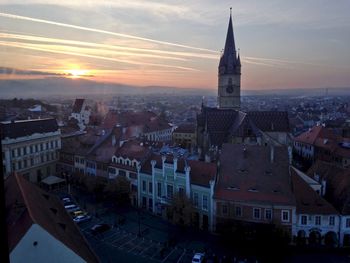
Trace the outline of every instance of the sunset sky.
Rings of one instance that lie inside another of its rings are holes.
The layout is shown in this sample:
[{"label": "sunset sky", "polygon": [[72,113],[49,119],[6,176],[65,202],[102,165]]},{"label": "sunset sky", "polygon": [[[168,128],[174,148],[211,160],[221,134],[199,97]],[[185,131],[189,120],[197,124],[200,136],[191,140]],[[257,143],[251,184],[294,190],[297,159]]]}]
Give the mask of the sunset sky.
[{"label": "sunset sky", "polygon": [[350,0],[270,0],[266,1],[256,0],[186,0],[176,1],[108,0],[0,0],[0,79],[13,78],[42,78],[50,76],[63,76],[73,78],[85,78],[97,81],[122,83],[141,86],[155,85],[196,88],[217,88],[217,69],[220,53],[224,46],[229,16],[229,9],[232,5],[233,20],[236,45],[240,50],[242,61],[242,90],[331,87],[350,87]]}]

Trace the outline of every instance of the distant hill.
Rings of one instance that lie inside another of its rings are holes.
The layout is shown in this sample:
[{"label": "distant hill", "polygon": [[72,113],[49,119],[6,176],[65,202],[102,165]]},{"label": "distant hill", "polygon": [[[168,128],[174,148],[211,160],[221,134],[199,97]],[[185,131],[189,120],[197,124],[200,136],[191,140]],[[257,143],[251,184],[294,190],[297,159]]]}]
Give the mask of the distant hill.
[{"label": "distant hill", "polygon": [[111,94],[131,94],[129,95],[138,94],[179,94],[183,93],[188,94],[195,94],[212,95],[213,92],[208,90],[188,89],[172,87],[156,86],[149,86],[141,87],[122,84],[108,83],[104,83],[83,79],[73,79],[61,77],[49,77],[51,78],[39,79],[28,79],[6,80],[0,80],[0,98],[11,98],[15,97],[22,98],[36,98],[45,97],[53,95],[68,96],[96,95]]},{"label": "distant hill", "polygon": [[[147,86],[143,87],[121,84],[96,82],[91,80],[81,79],[74,79],[62,77],[48,77],[50,78],[35,79],[0,80],[0,98],[39,98],[57,95],[70,97],[71,96],[98,95],[123,94],[123,95],[158,94],[190,95],[211,96],[216,96],[216,88],[210,89],[189,89],[172,87],[158,86]],[[256,95],[303,96],[325,96],[325,88],[311,89],[298,89],[252,90],[246,90],[242,89],[242,96]],[[328,96],[337,96],[350,94],[350,87],[348,88],[328,88]]]}]

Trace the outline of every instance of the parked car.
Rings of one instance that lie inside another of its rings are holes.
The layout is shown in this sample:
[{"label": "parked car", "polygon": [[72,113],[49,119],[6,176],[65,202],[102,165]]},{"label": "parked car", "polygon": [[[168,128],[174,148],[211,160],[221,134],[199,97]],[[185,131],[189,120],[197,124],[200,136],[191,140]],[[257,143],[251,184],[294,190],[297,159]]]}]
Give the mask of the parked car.
[{"label": "parked car", "polygon": [[67,203],[71,202],[71,199],[69,197],[65,197],[61,199],[62,202],[66,204]]},{"label": "parked car", "polygon": [[204,258],[205,254],[203,253],[197,253],[193,256],[192,261],[192,263],[200,263],[204,262]]},{"label": "parked car", "polygon": [[82,209],[78,206],[74,205],[75,206],[71,206],[67,208],[66,207],[67,212],[73,212],[81,210]]},{"label": "parked car", "polygon": [[91,216],[87,215],[80,215],[76,216],[73,220],[74,222],[79,223],[85,222],[91,220]]},{"label": "parked car", "polygon": [[102,233],[108,231],[111,227],[110,225],[106,224],[97,224],[90,228],[91,231],[94,235]]},{"label": "parked car", "polygon": [[71,212],[72,217],[74,218],[78,216],[84,215],[88,214],[87,213],[81,210],[79,210]]},{"label": "parked car", "polygon": [[68,203],[70,204],[65,204],[64,207],[66,209],[72,208],[77,206],[73,203]]}]

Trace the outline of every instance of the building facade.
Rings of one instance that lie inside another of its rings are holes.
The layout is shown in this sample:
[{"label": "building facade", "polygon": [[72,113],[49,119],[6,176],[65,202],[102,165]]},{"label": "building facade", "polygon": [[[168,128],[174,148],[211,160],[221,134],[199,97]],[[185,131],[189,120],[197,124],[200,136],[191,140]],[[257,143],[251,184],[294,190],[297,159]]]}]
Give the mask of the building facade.
[{"label": "building facade", "polygon": [[47,176],[52,175],[56,172],[56,166],[59,156],[59,151],[61,148],[61,134],[55,119],[38,119],[34,120],[28,120],[8,122],[1,122],[2,134],[1,142],[3,149],[3,153],[4,175],[7,176],[13,172],[16,172],[24,176],[32,182],[39,182]]}]

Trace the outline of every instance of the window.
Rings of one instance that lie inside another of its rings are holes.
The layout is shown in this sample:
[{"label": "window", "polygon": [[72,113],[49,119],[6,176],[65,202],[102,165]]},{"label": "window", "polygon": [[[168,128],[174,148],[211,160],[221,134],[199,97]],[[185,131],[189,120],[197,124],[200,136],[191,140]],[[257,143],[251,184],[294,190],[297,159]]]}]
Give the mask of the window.
[{"label": "window", "polygon": [[40,147],[40,151],[43,151],[43,144],[41,142]]},{"label": "window", "polygon": [[152,193],[153,189],[152,186],[152,182],[149,182],[149,190],[148,188],[149,193]]},{"label": "window", "polygon": [[12,150],[11,153],[12,153],[12,157],[15,157],[15,150]]},{"label": "window", "polygon": [[30,153],[32,154],[34,150],[34,146],[32,145],[30,145]]},{"label": "window", "polygon": [[50,145],[52,149],[54,145],[53,146],[53,141],[52,142],[51,140]]},{"label": "window", "polygon": [[35,148],[35,152],[38,152],[38,145],[36,143]]},{"label": "window", "polygon": [[34,166],[34,159],[32,157],[30,160],[31,166]]},{"label": "window", "polygon": [[184,195],[184,188],[183,187],[179,187],[178,190],[179,196],[183,197]]},{"label": "window", "polygon": [[303,215],[301,217],[301,225],[307,225],[307,216]]},{"label": "window", "polygon": [[208,209],[208,199],[207,195],[203,195],[202,200],[202,209],[207,211]]},{"label": "window", "polygon": [[171,185],[167,185],[167,197],[171,199],[173,198],[173,186]]},{"label": "window", "polygon": [[315,216],[315,225],[321,225],[321,216]]},{"label": "window", "polygon": [[50,143],[46,142],[46,149],[49,149],[49,144]]},{"label": "window", "polygon": [[147,201],[146,197],[142,197],[142,208],[146,208],[147,202]]},{"label": "window", "polygon": [[335,224],[335,217],[334,216],[330,216],[329,219],[329,224],[330,226],[334,226]]},{"label": "window", "polygon": [[142,181],[142,191],[145,192],[146,192],[146,181]]},{"label": "window", "polygon": [[19,170],[22,169],[22,161],[19,161],[18,164],[18,168]]},{"label": "window", "polygon": [[163,183],[159,182],[157,184],[157,196],[160,197],[162,196],[162,184]]},{"label": "window", "polygon": [[147,200],[149,201],[148,204],[148,209],[151,211],[153,211],[153,200],[154,199],[150,198]]},{"label": "window", "polygon": [[223,215],[227,215],[228,213],[228,209],[227,205],[222,205],[222,213]]},{"label": "window", "polygon": [[198,207],[199,200],[198,193],[194,193],[193,200],[194,198],[194,206],[197,207]]},{"label": "window", "polygon": [[253,211],[253,218],[256,219],[260,219],[260,208],[254,208]]},{"label": "window", "polygon": [[267,220],[271,220],[272,218],[272,210],[270,209],[265,209],[265,219]]},{"label": "window", "polygon": [[58,148],[58,141],[56,139],[55,143],[55,147]]},{"label": "window", "polygon": [[287,210],[282,210],[282,222],[289,222],[289,211]]},{"label": "window", "polygon": [[23,164],[24,168],[27,168],[28,164],[27,158],[26,160],[24,160]]},{"label": "window", "polygon": [[124,176],[125,178],[126,174],[126,171],[122,170],[119,170],[119,174],[120,176]]},{"label": "window", "polygon": [[236,216],[242,216],[242,208],[240,206],[236,206],[238,207],[235,207],[235,212]]},{"label": "window", "polygon": [[346,228],[350,228],[350,218],[347,218],[346,221]]},{"label": "window", "polygon": [[27,153],[27,149],[26,145],[23,149],[23,154],[26,155]]}]

